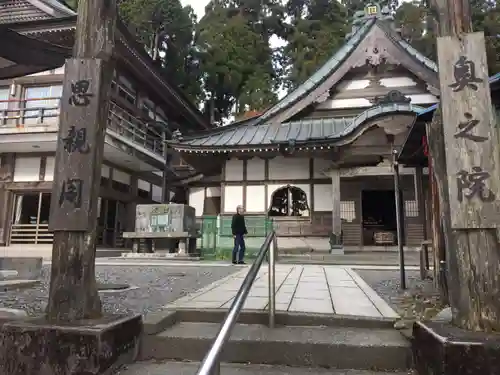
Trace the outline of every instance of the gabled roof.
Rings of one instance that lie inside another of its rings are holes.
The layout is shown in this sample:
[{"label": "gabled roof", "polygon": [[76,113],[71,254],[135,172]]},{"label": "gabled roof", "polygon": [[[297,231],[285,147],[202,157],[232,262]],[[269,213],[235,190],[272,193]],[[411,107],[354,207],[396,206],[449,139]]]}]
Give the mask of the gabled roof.
[{"label": "gabled roof", "polygon": [[0,39],[2,42],[2,47],[0,50],[0,80],[36,73],[46,70],[57,68],[63,65],[68,53],[67,49],[21,35],[1,25],[0,26]]},{"label": "gabled roof", "polygon": [[56,0],[0,0],[0,24],[15,23],[25,22],[55,18],[61,18],[75,15],[75,12],[64,4]]},{"label": "gabled roof", "polygon": [[419,114],[424,108],[408,104],[396,104],[392,103],[372,107],[355,117],[343,118],[305,119],[276,125],[269,123],[260,124],[255,122],[250,124],[246,123],[222,127],[187,138],[181,141],[172,140],[168,142],[176,151],[219,151],[238,150],[277,149],[280,145],[290,142],[298,146],[311,142],[331,145],[356,132],[366,122],[389,113],[410,113]]},{"label": "gabled roof", "polygon": [[[289,118],[316,100],[315,91],[326,82],[329,87],[324,88],[324,92],[337,84],[348,71],[332,79],[334,74],[345,63],[349,63],[349,57],[353,55],[357,48],[374,28],[377,27],[383,31],[390,42],[404,55],[411,58],[405,61],[401,60],[400,63],[410,70],[415,70],[414,67],[419,66],[422,71],[426,71],[425,78],[433,80],[428,84],[433,85],[438,89],[438,68],[436,63],[426,57],[411,46],[385,21],[375,16],[367,18],[338,51],[321,67],[308,79],[302,84],[292,91],[278,103],[269,109],[260,117],[259,122],[266,122],[271,121],[280,114],[291,108],[301,100],[306,99],[304,104],[298,109],[285,116]],[[414,66],[410,66],[412,61]]]}]

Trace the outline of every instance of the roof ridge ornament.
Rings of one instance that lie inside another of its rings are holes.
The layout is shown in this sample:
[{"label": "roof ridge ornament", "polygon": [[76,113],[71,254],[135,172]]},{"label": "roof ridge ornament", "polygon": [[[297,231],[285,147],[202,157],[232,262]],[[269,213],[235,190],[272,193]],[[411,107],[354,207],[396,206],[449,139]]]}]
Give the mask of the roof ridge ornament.
[{"label": "roof ridge ornament", "polygon": [[389,21],[392,25],[394,21],[394,15],[397,4],[398,3],[394,1],[390,1],[388,5],[382,6],[378,2],[369,3],[365,6],[364,10],[356,11],[353,16],[351,33],[346,35],[346,39],[348,39],[357,32],[360,27],[367,21],[371,19],[376,19],[385,21]]}]

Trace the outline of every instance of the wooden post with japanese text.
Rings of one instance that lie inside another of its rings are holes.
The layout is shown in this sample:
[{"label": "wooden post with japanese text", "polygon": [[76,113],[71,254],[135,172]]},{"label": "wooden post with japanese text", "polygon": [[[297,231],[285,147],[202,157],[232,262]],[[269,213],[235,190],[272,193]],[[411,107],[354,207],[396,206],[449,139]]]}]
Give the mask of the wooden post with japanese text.
[{"label": "wooden post with japanese text", "polygon": [[447,197],[441,195],[440,204],[448,204],[451,230],[447,246],[448,283],[454,323],[462,328],[477,331],[500,331],[500,258],[499,245],[500,207],[500,146],[489,88],[485,41],[483,32],[472,33],[470,18],[470,6],[467,0],[436,0],[439,16],[440,37],[437,42],[441,97],[441,109],[443,129],[444,154],[434,156],[446,159],[446,175],[437,176],[447,181]]},{"label": "wooden post with japanese text", "polygon": [[66,62],[56,156],[55,175],[52,193],[49,228],[54,234],[49,299],[46,313],[49,320],[64,321],[99,318],[101,314],[101,305],[95,279],[95,256],[97,212],[105,132],[108,116],[108,99],[114,70],[113,57],[117,13],[115,0],[80,0],[79,5],[73,57]]}]

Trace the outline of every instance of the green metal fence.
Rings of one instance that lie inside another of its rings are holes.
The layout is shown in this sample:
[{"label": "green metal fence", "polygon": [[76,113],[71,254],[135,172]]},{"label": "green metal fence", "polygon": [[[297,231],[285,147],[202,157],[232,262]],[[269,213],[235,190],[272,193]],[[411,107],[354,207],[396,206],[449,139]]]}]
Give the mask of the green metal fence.
[{"label": "green metal fence", "polygon": [[[204,216],[197,219],[197,221],[201,236],[198,241],[198,246],[204,259],[230,259],[232,250],[234,245],[234,241],[231,229],[232,216]],[[250,259],[255,257],[267,235],[273,228],[273,221],[265,216],[247,216],[245,219],[248,233],[245,240],[246,244],[246,258]]]}]

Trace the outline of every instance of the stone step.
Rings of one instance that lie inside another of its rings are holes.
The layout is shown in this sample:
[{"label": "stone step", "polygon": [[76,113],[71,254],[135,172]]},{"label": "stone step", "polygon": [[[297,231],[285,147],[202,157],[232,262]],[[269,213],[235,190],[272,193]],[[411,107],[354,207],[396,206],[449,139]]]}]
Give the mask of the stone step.
[{"label": "stone step", "polygon": [[[409,371],[399,372],[378,372],[363,370],[344,370],[290,367],[286,366],[244,364],[221,363],[221,375],[408,375]],[[199,362],[178,362],[169,361],[165,362],[140,362],[126,366],[119,370],[115,375],[165,375],[169,374],[182,375],[195,375],[199,366]]]},{"label": "stone step", "polygon": [[[264,325],[254,324],[236,324],[230,338],[221,355],[221,362],[248,363],[305,367],[323,367],[327,368],[402,371],[411,368],[411,355],[410,346],[406,339],[394,329],[329,326],[282,326],[271,329]],[[201,361],[212,343],[220,327],[220,323],[196,322],[184,322],[180,321],[159,334],[143,336],[140,360],[178,360]]]}]

